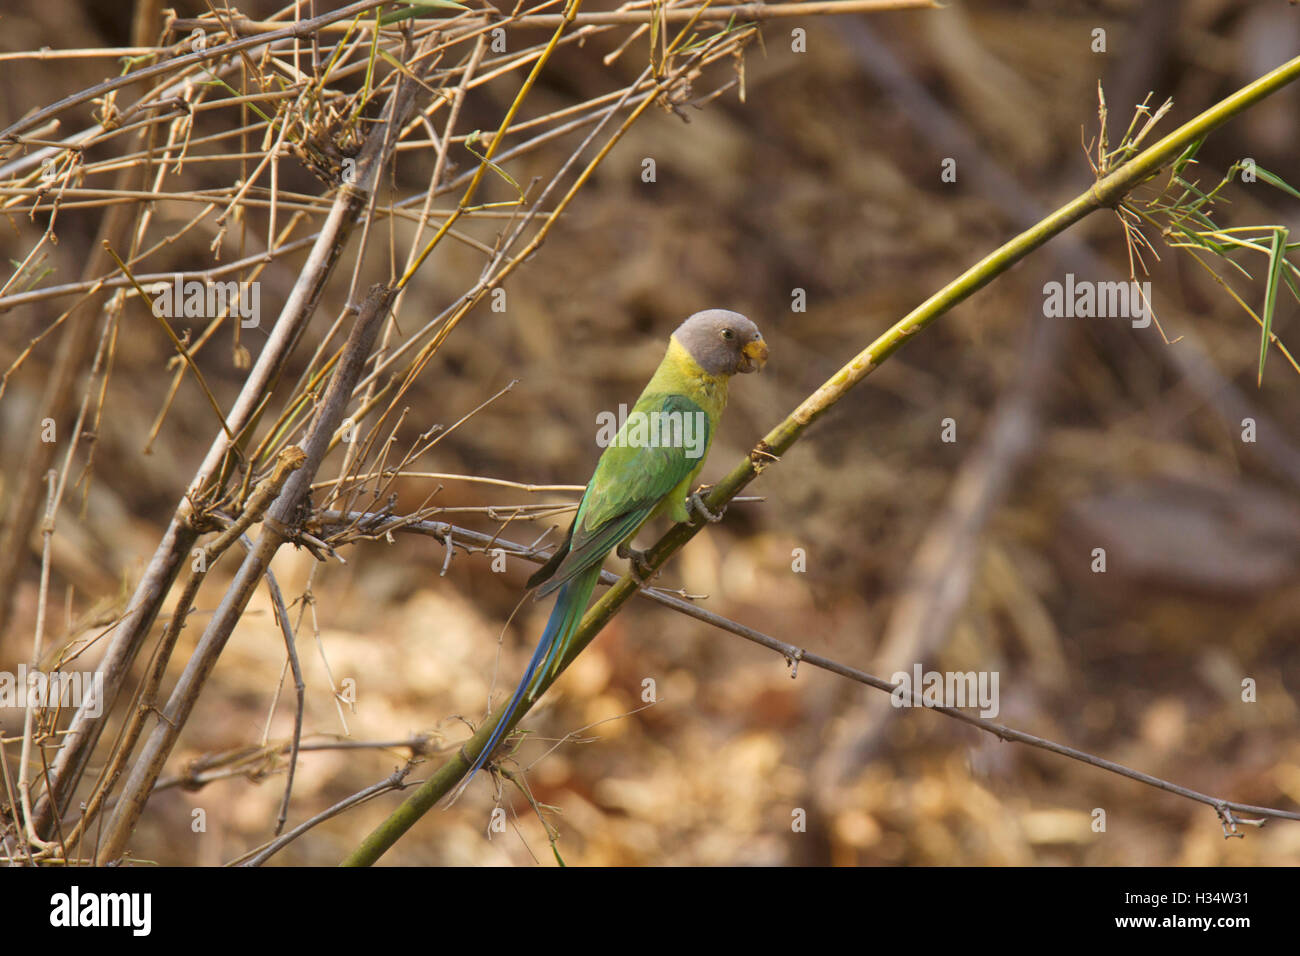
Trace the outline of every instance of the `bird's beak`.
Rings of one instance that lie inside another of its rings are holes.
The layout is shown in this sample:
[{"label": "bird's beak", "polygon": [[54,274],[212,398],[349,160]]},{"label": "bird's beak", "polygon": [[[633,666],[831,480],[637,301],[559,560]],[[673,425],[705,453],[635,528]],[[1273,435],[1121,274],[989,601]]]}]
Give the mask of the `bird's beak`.
[{"label": "bird's beak", "polygon": [[746,344],[742,349],[743,360],[739,367],[739,372],[746,373],[761,370],[766,363],[769,354],[767,344],[761,337]]}]

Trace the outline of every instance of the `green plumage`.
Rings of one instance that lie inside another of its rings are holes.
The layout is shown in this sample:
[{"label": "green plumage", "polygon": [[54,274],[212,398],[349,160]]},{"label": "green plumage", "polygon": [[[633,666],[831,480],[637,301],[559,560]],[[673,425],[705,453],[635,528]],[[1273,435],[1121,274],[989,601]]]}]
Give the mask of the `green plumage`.
[{"label": "green plumage", "polygon": [[[544,596],[572,581],[574,585],[563,604],[579,604],[578,619],[561,626],[554,642],[536,676],[538,680],[550,674],[564,656],[594,586],[602,561],[614,547],[632,538],[644,523],[662,513],[676,521],[687,522],[686,500],[703,465],[727,399],[727,379],[707,374],[674,338],[662,362],[611,443],[602,453],[565,540],[551,560],[528,580],[529,587],[540,585],[538,596]],[[682,442],[663,444],[635,440],[632,434],[638,422],[685,421],[684,415],[703,426],[702,448],[690,449]],[[691,458],[691,449],[700,453]]]},{"label": "green plumage", "polygon": [[528,588],[538,587],[538,598],[558,590],[552,613],[523,678],[498,719],[496,727],[469,770],[464,783],[485,763],[509,726],[523,697],[535,697],[541,682],[554,673],[567,654],[598,579],[603,560],[614,547],[630,541],[647,521],[661,514],[676,522],[690,521],[687,504],[726,405],[729,379],[734,373],[756,371],[767,358],[767,347],[756,327],[744,315],[712,309],[692,316],[675,331],[663,360],[612,441],[602,452],[565,539],[550,560],[529,579]]},{"label": "green plumage", "polygon": [[[610,550],[634,535],[641,525],[658,514],[666,514],[676,522],[688,521],[685,502],[702,467],[726,403],[727,379],[708,375],[674,339],[663,361],[639,398],[612,444],[605,449],[587,486],[567,538],[555,557],[529,580],[530,587],[545,581],[538,596],[548,594],[594,562],[600,562]],[[629,441],[629,433],[637,421],[662,421],[664,415],[701,416],[704,427],[703,446],[698,457],[692,458],[682,443],[655,446]]]}]

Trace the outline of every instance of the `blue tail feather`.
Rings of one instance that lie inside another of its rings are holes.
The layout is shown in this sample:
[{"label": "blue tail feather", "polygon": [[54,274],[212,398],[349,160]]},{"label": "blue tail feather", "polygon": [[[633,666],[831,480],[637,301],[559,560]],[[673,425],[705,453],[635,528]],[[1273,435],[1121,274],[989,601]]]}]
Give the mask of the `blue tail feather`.
[{"label": "blue tail feather", "polygon": [[583,615],[599,575],[600,564],[577,574],[560,588],[542,636],[513,695],[499,716],[492,734],[464,777],[457,792],[465,786],[477,771],[484,766],[504,736],[519,706],[534,684],[552,671],[567,651]]}]

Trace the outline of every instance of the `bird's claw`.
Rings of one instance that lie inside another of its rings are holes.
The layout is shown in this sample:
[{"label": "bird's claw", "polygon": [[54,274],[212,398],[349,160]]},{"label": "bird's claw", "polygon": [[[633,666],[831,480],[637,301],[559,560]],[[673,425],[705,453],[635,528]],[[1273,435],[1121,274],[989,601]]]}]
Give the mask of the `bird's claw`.
[{"label": "bird's claw", "polygon": [[646,551],[635,549],[624,543],[617,545],[616,553],[618,557],[629,561],[633,574],[643,583],[652,576],[653,571],[646,559]]},{"label": "bird's claw", "polygon": [[687,501],[687,509],[688,515],[698,516],[709,523],[716,523],[722,520],[726,511],[726,506],[722,506],[716,513],[710,510],[704,502],[702,494],[698,491],[690,495]]}]

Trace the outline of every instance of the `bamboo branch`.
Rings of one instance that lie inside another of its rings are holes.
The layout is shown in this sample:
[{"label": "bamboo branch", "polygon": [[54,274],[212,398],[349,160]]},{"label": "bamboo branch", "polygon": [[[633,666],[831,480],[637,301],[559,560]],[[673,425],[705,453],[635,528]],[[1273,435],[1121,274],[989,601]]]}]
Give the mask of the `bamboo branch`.
[{"label": "bamboo branch", "polygon": [[185,625],[199,588],[222,554],[241,537],[242,531],[262,518],[267,509],[280,494],[290,474],[302,465],[305,457],[299,448],[292,447],[281,452],[272,473],[257,486],[246,507],[244,513],[200,552],[201,561],[181,592],[139,688],[133,708],[79,820],[68,838],[69,847],[74,851],[85,829],[97,815],[114,788],[144,728],[147,717],[156,712],[158,696],[167,664]]},{"label": "bamboo branch", "polygon": [[391,288],[376,284],[367,295],[303,447],[305,461],[288,477],[283,490],[267,512],[262,533],[254,549],[247,555],[204,632],[194,652],[127,779],[97,858],[103,864],[117,859],[124,853],[132,831],[213,667],[277,550],[292,537],[297,513],[309,495],[311,483],[328,450],[331,438],[343,421],[348,404],[395,293]]},{"label": "bamboo branch", "polygon": [[[1213,807],[1222,819],[1225,813],[1231,811],[1278,819],[1300,821],[1300,812],[1241,803],[1209,795],[1119,764],[1086,752],[972,715],[956,707],[925,702],[920,692],[912,690],[912,707],[933,710],[991,734],[1004,741],[1019,743],[1059,755]],[[685,599],[654,587],[642,586],[639,596],[780,654],[797,671],[798,664],[806,664],[890,694],[898,692],[898,686],[882,678],[794,645],[702,608]],[[454,538],[464,549],[488,553],[494,548],[539,565],[550,559],[551,553],[443,522],[352,512],[324,512],[316,518],[322,527],[368,525],[368,535],[380,538],[394,531],[405,531],[439,539]],[[607,585],[619,582],[619,576],[603,569],[599,580]],[[477,545],[472,549],[465,542]]]},{"label": "bamboo branch", "polygon": [[388,101],[388,121],[375,125],[357,159],[356,184],[340,187],[328,217],[260,353],[226,419],[224,430],[216,436],[145,570],[99,667],[103,675],[103,699],[89,699],[77,710],[54,763],[52,779],[36,810],[38,831],[56,817],[82,774],[103,728],[103,721],[89,715],[110,712],[161,606],[199,533],[193,523],[196,511],[195,501],[218,473],[228,469],[232,445],[226,433],[236,435],[238,445],[246,441],[297,342],[313,316],[321,296],[357,220],[393,151],[395,139],[388,136],[389,125],[400,126],[413,106],[417,84],[404,82]]},{"label": "bamboo branch", "polygon": [[[1074,199],[980,260],[908,314],[853,358],[777,425],[710,491],[705,504],[716,512],[795,444],[807,428],[917,333],[1053,238],[1094,211],[1111,207],[1170,163],[1190,145],[1246,109],[1300,77],[1299,56],[1225,98],[1110,173]],[[487,720],[461,749],[416,790],[343,861],[343,866],[371,865],[455,786],[484,747],[495,726]],[[635,575],[625,575],[589,608],[555,674],[541,683],[532,701],[537,701],[640,587]],[[656,571],[699,530],[699,526],[676,524],[644,555],[651,572]],[[508,734],[528,712],[532,703],[523,701],[506,728]]]},{"label": "bamboo branch", "polygon": [[[298,38],[311,35],[322,26],[359,15],[382,5],[391,0],[363,0],[314,18],[299,21],[288,26],[280,26],[269,32],[176,57],[98,84],[70,95],[11,124],[0,131],[0,143],[16,140],[20,134],[75,106],[83,104],[135,83],[181,69],[188,66],[221,58],[234,53],[240,53],[276,40]],[[220,25],[215,21],[205,21],[204,27]]]},{"label": "bamboo branch", "polygon": [[[648,24],[657,18],[662,23],[677,24],[694,20],[701,23],[758,22],[771,19],[876,13],[907,10],[940,9],[942,5],[936,0],[809,0],[809,2],[755,3],[701,7],[697,6],[587,12],[578,14],[572,21],[574,26]],[[284,30],[282,25],[271,21],[254,21],[242,15],[217,21],[210,18],[190,18],[173,20],[173,27],[178,30],[227,28],[240,37],[263,36]],[[458,19],[486,18],[502,26],[553,29],[564,21],[564,14],[528,13],[505,15],[494,9],[471,11]],[[350,26],[337,22],[318,30],[323,34],[345,32]],[[363,22],[356,25],[357,31],[372,32],[375,28],[372,22]],[[412,23],[417,26],[447,22],[415,18]]]}]

